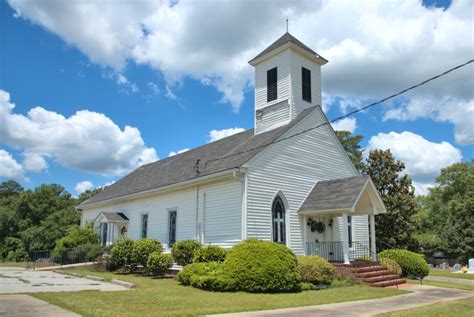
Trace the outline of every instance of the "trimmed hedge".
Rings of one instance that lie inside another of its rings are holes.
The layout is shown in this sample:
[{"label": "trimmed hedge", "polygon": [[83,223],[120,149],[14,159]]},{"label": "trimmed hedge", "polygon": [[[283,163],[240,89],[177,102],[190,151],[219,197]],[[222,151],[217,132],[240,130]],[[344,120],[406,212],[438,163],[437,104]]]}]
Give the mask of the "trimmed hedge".
[{"label": "trimmed hedge", "polygon": [[298,270],[296,256],[285,246],[275,243],[256,240],[248,240],[234,246],[225,259],[223,266],[223,273],[226,278],[231,281],[235,281],[235,286],[236,290],[250,292],[278,292],[295,291],[300,290],[300,283],[301,279]]},{"label": "trimmed hedge", "polygon": [[186,285],[191,285],[191,278],[194,276],[203,276],[215,274],[221,270],[221,264],[216,262],[211,262],[207,263],[203,262],[201,263],[194,263],[186,265],[177,275],[177,279],[181,284]]},{"label": "trimmed hedge", "polygon": [[217,246],[209,245],[210,246],[206,246],[202,247],[196,251],[193,260],[193,262],[223,262],[228,252],[226,249]]},{"label": "trimmed hedge", "polygon": [[298,256],[298,267],[302,282],[310,283],[314,285],[330,285],[335,277],[335,267],[326,260],[320,257],[316,256]]},{"label": "trimmed hedge", "polygon": [[402,276],[405,277],[410,276],[414,276],[419,278],[423,278],[429,274],[429,267],[423,256],[423,255],[406,250],[398,249],[394,249],[392,250],[386,250],[381,252],[378,256],[380,258],[386,258],[394,260],[399,264],[402,270]]},{"label": "trimmed hedge", "polygon": [[122,238],[114,243],[112,247],[111,252],[110,263],[111,269],[116,269],[121,268],[127,265],[132,265],[134,261],[133,258],[133,249],[134,241],[128,238]]},{"label": "trimmed hedge", "polygon": [[173,263],[173,259],[171,255],[169,254],[161,254],[161,252],[153,251],[155,252],[150,253],[148,257],[146,268],[146,272],[149,273],[157,275],[162,275],[165,273],[172,267]]},{"label": "trimmed hedge", "polygon": [[193,262],[194,257],[196,252],[201,248],[201,244],[197,241],[193,240],[184,240],[177,242],[173,245],[171,253],[175,261],[180,265],[184,266]]},{"label": "trimmed hedge", "polygon": [[380,257],[379,256],[378,261],[381,265],[385,266],[390,273],[395,274],[401,276],[403,271],[401,267],[396,260],[386,257]]},{"label": "trimmed hedge", "polygon": [[154,252],[157,252],[161,254],[163,247],[159,240],[147,238],[141,238],[143,239],[136,240],[133,245],[133,259],[136,264],[141,264],[146,268],[149,255]]}]

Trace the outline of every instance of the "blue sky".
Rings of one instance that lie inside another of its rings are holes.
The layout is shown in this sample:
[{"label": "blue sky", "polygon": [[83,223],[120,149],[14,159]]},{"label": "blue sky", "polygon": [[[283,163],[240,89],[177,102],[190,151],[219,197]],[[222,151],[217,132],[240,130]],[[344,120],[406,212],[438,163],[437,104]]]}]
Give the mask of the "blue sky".
[{"label": "blue sky", "polygon": [[[309,9],[301,2],[276,13],[282,17],[262,17],[262,28],[272,31],[256,36],[250,26],[243,28],[237,23],[253,9],[244,5],[228,4],[222,10],[223,17],[214,22],[200,20],[201,11],[186,0],[171,6],[165,3],[158,7],[150,7],[143,1],[144,7],[130,13],[122,24],[139,25],[137,31],[122,39],[124,31],[91,27],[92,32],[84,31],[94,19],[93,14],[103,14],[104,7],[92,12],[89,20],[81,18],[79,6],[59,6],[41,7],[42,2],[14,1],[0,3],[0,89],[3,93],[4,117],[0,109],[0,181],[13,177],[29,189],[43,183],[61,183],[73,194],[85,188],[100,186],[116,180],[134,168],[155,158],[166,158],[172,152],[195,147],[210,141],[210,132],[236,128],[253,128],[253,69],[245,62],[284,32],[278,23],[285,14],[290,16],[290,32],[331,61],[323,70],[323,93],[328,117],[332,118],[422,80],[472,57],[473,41],[462,44],[446,58],[446,48],[435,41],[435,32],[461,37],[456,27],[443,22],[450,19],[457,23],[472,23],[462,13],[466,1],[423,1],[424,7],[414,0],[401,5],[397,11],[382,2],[378,8],[369,5],[359,14],[360,27],[353,29],[349,18],[337,33],[328,27],[327,33],[311,34],[302,26],[315,19],[305,15]],[[430,184],[439,169],[455,162],[471,160],[474,156],[474,132],[468,127],[474,118],[472,86],[473,67],[469,66],[457,74],[450,75],[435,84],[364,113],[356,115],[354,120],[344,122],[344,127],[364,136],[363,145],[369,148],[391,148],[398,158],[405,161],[421,192]],[[386,21],[386,39],[368,38],[364,24],[376,23],[374,16]],[[421,33],[410,39],[410,29],[400,30],[400,34],[391,34],[404,19],[415,28],[433,24],[432,36]],[[342,9],[333,5],[311,8],[315,14],[328,19]],[[101,18],[112,26],[120,22],[120,10],[115,7]],[[87,144],[102,139],[104,154],[98,154],[97,148]],[[428,56],[423,56],[416,42],[422,42]],[[232,41],[227,42],[226,33],[221,33],[220,28],[227,29]],[[36,107],[42,107],[35,116],[28,112]],[[347,59],[346,49],[354,53],[353,60]],[[406,65],[407,57],[413,58],[414,67]],[[399,72],[393,64],[398,62],[405,67]],[[464,32],[472,40],[472,27]],[[373,41],[380,41],[376,49],[371,48]],[[360,78],[351,81],[350,76],[360,74]],[[82,109],[93,113],[77,115]],[[134,127],[133,131],[125,132],[127,126]],[[75,138],[78,134],[86,136],[81,140]],[[117,158],[125,150],[126,158]],[[118,166],[97,167],[114,163]],[[358,65],[366,67],[362,73]]]}]

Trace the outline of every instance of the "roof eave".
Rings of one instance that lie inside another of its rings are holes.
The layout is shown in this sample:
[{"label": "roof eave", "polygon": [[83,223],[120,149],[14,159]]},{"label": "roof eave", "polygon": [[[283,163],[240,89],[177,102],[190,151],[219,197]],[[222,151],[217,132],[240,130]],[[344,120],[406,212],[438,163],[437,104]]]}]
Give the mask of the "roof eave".
[{"label": "roof eave", "polygon": [[236,167],[219,172],[214,173],[193,179],[151,189],[108,199],[106,199],[95,202],[84,204],[86,201],[75,207],[78,210],[94,207],[98,207],[115,203],[127,200],[143,198],[152,195],[172,190],[176,190],[182,187],[189,186],[202,182],[205,182],[217,178],[224,177],[229,175],[232,176],[237,168],[241,173],[245,173],[246,169],[240,169],[239,167]]},{"label": "roof eave", "polygon": [[324,64],[328,63],[328,60],[319,55],[316,55],[302,48],[296,44],[292,42],[288,42],[263,55],[258,55],[247,63],[255,67],[255,66],[272,57],[288,49],[291,49],[312,60],[320,65],[324,65]]}]

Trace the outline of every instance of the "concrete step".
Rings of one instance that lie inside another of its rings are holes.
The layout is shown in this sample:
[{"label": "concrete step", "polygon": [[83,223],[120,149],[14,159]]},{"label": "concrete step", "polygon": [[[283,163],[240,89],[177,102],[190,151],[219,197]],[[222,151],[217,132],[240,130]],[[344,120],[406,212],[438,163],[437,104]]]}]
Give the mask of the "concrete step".
[{"label": "concrete step", "polygon": [[377,282],[368,284],[369,286],[376,287],[385,287],[395,285],[403,284],[407,281],[404,279],[399,278],[395,279],[391,279],[391,280]]},{"label": "concrete step", "polygon": [[363,278],[362,281],[366,283],[372,283],[384,281],[398,279],[399,277],[398,275],[392,274],[387,274],[389,275],[374,276],[376,277]]},{"label": "concrete step", "polygon": [[352,271],[354,273],[361,273],[375,271],[379,271],[387,269],[384,266],[380,265],[370,265],[372,266],[368,266],[357,268],[353,268]]},{"label": "concrete step", "polygon": [[356,278],[366,278],[379,276],[386,275],[390,274],[391,273],[387,270],[385,269],[383,270],[373,271],[360,273],[356,273]]}]

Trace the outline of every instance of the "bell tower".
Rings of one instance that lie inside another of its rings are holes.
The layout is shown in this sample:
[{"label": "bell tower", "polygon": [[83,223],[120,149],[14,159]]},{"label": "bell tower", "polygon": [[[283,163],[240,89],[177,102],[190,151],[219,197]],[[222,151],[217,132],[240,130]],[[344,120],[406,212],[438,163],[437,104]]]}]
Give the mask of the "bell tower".
[{"label": "bell tower", "polygon": [[287,32],[248,63],[255,67],[255,134],[265,132],[286,124],[292,120],[305,109],[317,105],[321,105],[321,66],[327,63],[328,61]]}]

